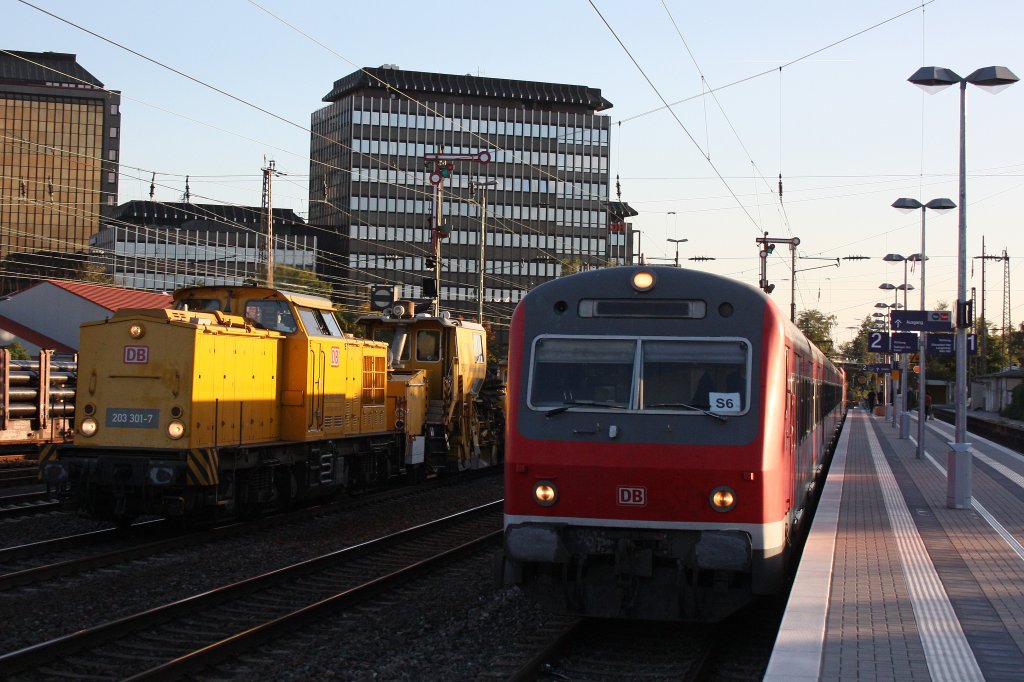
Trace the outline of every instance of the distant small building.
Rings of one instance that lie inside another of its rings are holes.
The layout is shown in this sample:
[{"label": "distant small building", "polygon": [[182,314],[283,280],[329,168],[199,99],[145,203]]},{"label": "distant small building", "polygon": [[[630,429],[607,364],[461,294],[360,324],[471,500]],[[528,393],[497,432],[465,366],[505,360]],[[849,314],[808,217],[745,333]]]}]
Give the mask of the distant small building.
[{"label": "distant small building", "polygon": [[[119,286],[152,291],[171,291],[188,285],[239,285],[259,278],[261,262],[265,262],[265,240],[260,237],[264,214],[261,208],[213,204],[171,203],[146,201],[130,201],[118,207],[113,221],[90,239],[90,262],[99,265]],[[314,272],[317,264],[317,237],[311,234],[305,222],[290,209],[273,209],[274,263]]]},{"label": "distant small building", "polygon": [[41,349],[50,349],[62,352],[77,352],[79,345],[79,330],[81,323],[105,319],[118,310],[125,308],[162,308],[170,306],[172,299],[169,295],[91,284],[50,280],[44,280],[0,301],[0,346],[18,342],[30,353],[35,354]]},{"label": "distant small building", "polygon": [[1012,392],[1015,387],[1024,381],[1024,369],[1013,367],[998,372],[976,377],[972,382],[971,409],[980,409],[990,412],[1000,412],[1012,403]]}]

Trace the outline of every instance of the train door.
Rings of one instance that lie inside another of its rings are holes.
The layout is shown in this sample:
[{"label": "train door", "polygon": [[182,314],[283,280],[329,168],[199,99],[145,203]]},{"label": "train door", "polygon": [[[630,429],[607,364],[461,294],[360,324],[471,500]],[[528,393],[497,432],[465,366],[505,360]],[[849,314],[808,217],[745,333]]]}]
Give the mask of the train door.
[{"label": "train door", "polygon": [[785,349],[787,367],[784,453],[790,464],[790,468],[787,473],[788,479],[788,498],[790,502],[789,514],[793,514],[797,508],[798,463],[797,433],[796,426],[798,410],[798,358],[788,344]]},{"label": "train door", "polygon": [[311,432],[322,431],[324,422],[326,356],[322,343],[311,341],[309,345],[309,364],[307,392],[308,397],[307,431]]}]

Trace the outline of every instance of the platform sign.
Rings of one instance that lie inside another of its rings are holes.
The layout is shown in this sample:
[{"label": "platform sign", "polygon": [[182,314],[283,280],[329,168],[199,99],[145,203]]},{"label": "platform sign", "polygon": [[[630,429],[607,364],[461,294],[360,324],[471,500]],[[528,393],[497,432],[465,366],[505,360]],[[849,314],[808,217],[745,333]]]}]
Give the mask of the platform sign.
[{"label": "platform sign", "polygon": [[910,332],[916,331],[937,332],[947,332],[951,330],[953,325],[952,312],[947,310],[933,311],[905,311],[894,311],[890,312],[891,326],[895,331]]},{"label": "platform sign", "polygon": [[919,348],[918,335],[914,333],[900,333],[899,332],[891,334],[891,352],[899,354],[902,353],[911,353],[916,352]]},{"label": "platform sign", "polygon": [[876,353],[890,353],[890,338],[888,332],[868,332],[868,351]]},{"label": "platform sign", "polygon": [[864,366],[864,370],[869,372],[873,372],[879,374],[884,374],[889,372],[894,369],[893,365],[886,363],[877,363],[873,364],[868,364]]},{"label": "platform sign", "polygon": [[[929,334],[927,337],[927,352],[929,356],[933,355],[942,356],[953,356],[956,354],[955,349],[955,334],[949,333],[947,334]],[[978,350],[977,343],[977,335],[972,333],[967,335],[967,350],[969,355],[977,355]]]}]

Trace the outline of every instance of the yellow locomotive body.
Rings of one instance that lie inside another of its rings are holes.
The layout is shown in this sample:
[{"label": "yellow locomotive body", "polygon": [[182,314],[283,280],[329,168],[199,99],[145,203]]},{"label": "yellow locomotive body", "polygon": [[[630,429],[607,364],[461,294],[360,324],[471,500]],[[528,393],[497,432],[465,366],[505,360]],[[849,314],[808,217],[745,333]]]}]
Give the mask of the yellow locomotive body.
[{"label": "yellow locomotive body", "polygon": [[390,361],[396,369],[425,372],[429,387],[425,429],[426,462],[431,469],[449,471],[480,468],[497,464],[502,460],[504,439],[504,385],[494,372],[488,371],[486,330],[480,324],[451,317],[446,313],[436,316],[415,312],[415,304],[409,301],[401,301],[379,315],[368,315],[359,319],[370,338],[386,341],[390,344]]},{"label": "yellow locomotive body", "polygon": [[282,506],[297,499],[332,493],[340,489],[380,485],[396,475],[416,475],[423,466],[427,393],[425,371],[388,372],[386,344],[344,335],[329,300],[260,287],[190,287],[176,292],[174,308],[121,310],[106,320],[82,325],[74,444],[45,447],[40,462],[42,480],[56,486],[64,498],[89,515],[125,523],[142,514],[212,518]]}]

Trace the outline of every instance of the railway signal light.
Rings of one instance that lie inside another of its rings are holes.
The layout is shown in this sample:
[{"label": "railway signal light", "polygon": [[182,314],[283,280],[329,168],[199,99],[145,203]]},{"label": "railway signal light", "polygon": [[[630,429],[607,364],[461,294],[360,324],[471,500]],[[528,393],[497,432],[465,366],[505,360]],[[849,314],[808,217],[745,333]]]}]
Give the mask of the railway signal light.
[{"label": "railway signal light", "polygon": [[776,244],[772,243],[768,243],[765,247],[766,255],[770,255],[774,252]]},{"label": "railway signal light", "polygon": [[449,178],[453,173],[454,168],[454,164],[450,162],[439,162],[437,169],[440,174],[443,178]]}]

